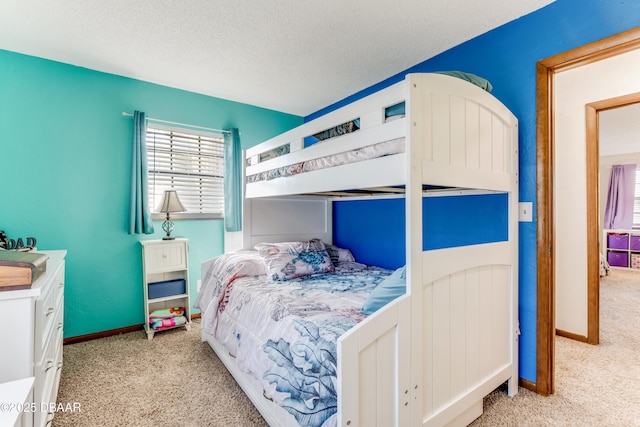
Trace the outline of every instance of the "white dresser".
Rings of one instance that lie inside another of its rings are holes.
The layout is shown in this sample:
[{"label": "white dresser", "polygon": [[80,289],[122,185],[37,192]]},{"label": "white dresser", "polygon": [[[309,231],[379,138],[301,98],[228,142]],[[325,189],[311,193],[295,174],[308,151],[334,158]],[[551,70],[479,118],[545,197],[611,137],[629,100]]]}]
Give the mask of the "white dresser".
[{"label": "white dresser", "polygon": [[56,401],[62,366],[62,359],[64,292],[65,250],[57,251],[41,251],[49,256],[45,273],[37,279],[30,289],[0,292],[0,311],[4,320],[0,330],[0,384],[34,376],[33,390],[27,401],[32,409],[22,414],[22,425],[39,427],[51,425],[54,413],[49,410],[50,404]]}]

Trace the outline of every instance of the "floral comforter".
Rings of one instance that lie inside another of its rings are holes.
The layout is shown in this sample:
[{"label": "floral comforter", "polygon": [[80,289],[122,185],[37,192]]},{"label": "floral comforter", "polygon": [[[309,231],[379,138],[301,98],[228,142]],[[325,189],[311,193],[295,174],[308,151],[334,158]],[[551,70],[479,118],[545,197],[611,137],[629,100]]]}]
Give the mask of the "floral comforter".
[{"label": "floral comforter", "polygon": [[241,370],[252,375],[262,383],[265,393],[288,412],[303,426],[332,426],[336,424],[337,398],[335,386],[337,367],[337,338],[365,318],[359,311],[368,295],[391,271],[356,263],[338,263],[334,273],[315,274],[286,281],[272,281],[267,278],[264,264],[256,251],[225,254],[203,264],[202,288],[194,305],[202,311],[202,328],[226,347]]}]

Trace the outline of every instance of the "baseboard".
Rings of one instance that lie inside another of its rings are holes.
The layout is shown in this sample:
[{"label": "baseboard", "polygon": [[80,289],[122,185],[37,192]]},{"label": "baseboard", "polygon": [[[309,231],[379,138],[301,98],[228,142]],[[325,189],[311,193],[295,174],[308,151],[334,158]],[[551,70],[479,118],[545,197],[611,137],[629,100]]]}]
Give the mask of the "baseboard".
[{"label": "baseboard", "polygon": [[109,337],[110,336],[138,331],[144,329],[143,324],[138,324],[140,325],[136,325],[99,332],[83,335],[72,337],[64,338],[63,344],[73,344],[101,338]]},{"label": "baseboard", "polygon": [[588,343],[588,337],[565,331],[558,329],[556,329],[556,335],[581,342]]},{"label": "baseboard", "polygon": [[520,386],[530,391],[538,393],[537,392],[537,387],[536,383],[527,380],[522,378],[519,378],[519,386]]},{"label": "baseboard", "polygon": [[[143,324],[142,324],[125,327],[104,331],[83,335],[72,337],[64,338],[63,343],[65,345],[78,343],[111,336],[126,333],[134,332],[145,329]],[[201,318],[201,313],[196,313],[191,316],[192,320]]]}]

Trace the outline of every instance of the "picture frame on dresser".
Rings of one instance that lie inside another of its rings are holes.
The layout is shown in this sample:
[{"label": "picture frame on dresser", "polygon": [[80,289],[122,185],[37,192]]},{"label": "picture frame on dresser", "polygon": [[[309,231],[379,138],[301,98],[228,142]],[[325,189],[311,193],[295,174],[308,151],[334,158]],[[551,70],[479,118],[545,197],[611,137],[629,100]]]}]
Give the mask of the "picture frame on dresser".
[{"label": "picture frame on dresser", "polygon": [[19,422],[21,426],[45,427],[52,424],[63,362],[64,295],[66,250],[38,251],[48,257],[46,269],[33,283],[29,289],[0,291],[0,309],[6,317],[14,320],[10,328],[0,328],[0,341],[13,351],[0,352],[0,384],[34,377],[32,389],[24,403],[37,410],[21,413]]}]

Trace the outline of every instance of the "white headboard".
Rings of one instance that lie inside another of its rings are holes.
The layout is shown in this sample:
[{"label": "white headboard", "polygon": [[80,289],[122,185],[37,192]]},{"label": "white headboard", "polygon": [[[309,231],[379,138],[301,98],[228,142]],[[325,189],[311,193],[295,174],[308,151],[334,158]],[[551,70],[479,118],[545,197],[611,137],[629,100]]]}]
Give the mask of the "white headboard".
[{"label": "white headboard", "polygon": [[332,243],[332,203],[330,199],[312,196],[307,197],[286,197],[245,199],[242,237],[243,235],[243,249],[252,249],[257,243],[264,242],[302,241],[319,238],[326,243]]}]

